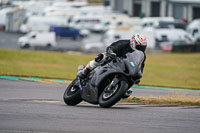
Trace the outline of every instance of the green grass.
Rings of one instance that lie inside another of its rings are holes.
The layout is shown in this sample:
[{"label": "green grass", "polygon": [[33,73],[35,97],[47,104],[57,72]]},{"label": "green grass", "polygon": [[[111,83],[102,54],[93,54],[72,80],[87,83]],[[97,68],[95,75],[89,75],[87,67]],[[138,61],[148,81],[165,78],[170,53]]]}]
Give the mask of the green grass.
[{"label": "green grass", "polygon": [[179,54],[176,53],[172,54],[151,54],[147,55],[147,59],[143,77],[142,82],[144,84],[159,86],[179,87],[186,88],[196,88],[200,89],[200,54]]},{"label": "green grass", "polygon": [[103,0],[88,0],[88,3],[97,3],[100,4],[98,3],[103,4]]},{"label": "green grass", "polygon": [[121,100],[121,102],[135,103],[142,104],[149,104],[170,105],[188,106],[200,106],[200,98],[199,96],[195,96],[179,95],[164,95],[166,96],[154,97],[130,97],[126,99]]},{"label": "green grass", "polygon": [[[27,50],[12,50],[0,49],[0,75],[28,76],[37,77],[53,78],[66,79],[71,79],[75,78],[77,68],[79,64],[87,64],[90,60],[94,58],[95,55],[76,54],[72,54],[55,52],[35,51]],[[145,68],[143,77],[140,84],[147,85],[163,86],[170,87],[185,88],[196,89],[200,89],[200,53],[196,54],[148,54]]]},{"label": "green grass", "polygon": [[84,64],[93,58],[91,55],[73,54],[62,53],[54,52],[33,51],[27,50],[6,50],[0,49],[0,75],[13,75],[24,76],[43,77],[54,78],[67,79],[71,79],[75,78],[76,71],[79,64]]}]

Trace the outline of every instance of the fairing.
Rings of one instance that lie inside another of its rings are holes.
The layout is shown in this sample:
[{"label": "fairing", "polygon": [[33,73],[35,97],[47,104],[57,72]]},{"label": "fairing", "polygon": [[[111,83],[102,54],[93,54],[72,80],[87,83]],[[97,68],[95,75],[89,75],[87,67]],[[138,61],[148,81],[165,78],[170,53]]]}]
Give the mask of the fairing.
[{"label": "fairing", "polygon": [[142,76],[141,73],[141,65],[144,59],[144,53],[140,51],[137,50],[131,53],[127,53],[125,58],[121,60],[121,59],[116,60],[118,61],[113,61],[103,66],[101,66],[97,67],[94,71],[94,73],[91,77],[90,83],[94,86],[97,86],[97,88],[104,79],[106,77],[109,75],[117,73],[120,73],[128,77],[133,77],[137,75],[138,77],[138,75]]},{"label": "fairing", "polygon": [[126,54],[126,57],[122,59],[121,58],[111,62],[103,66],[100,66],[95,69],[93,74],[91,74],[88,80],[88,82],[85,82],[85,85],[82,85],[81,93],[81,97],[86,101],[91,103],[96,104],[98,103],[98,94],[99,90],[98,90],[100,86],[102,81],[103,81],[109,76],[112,74],[121,74],[126,76],[127,77],[132,77],[140,75],[141,77],[141,65],[144,59],[144,53],[140,51],[137,50],[133,52]]}]

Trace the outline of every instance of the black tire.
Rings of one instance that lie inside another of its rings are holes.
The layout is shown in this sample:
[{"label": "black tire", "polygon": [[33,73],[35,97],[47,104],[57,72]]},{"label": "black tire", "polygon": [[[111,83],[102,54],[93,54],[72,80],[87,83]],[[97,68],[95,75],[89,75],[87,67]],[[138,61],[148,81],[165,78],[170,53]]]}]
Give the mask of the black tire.
[{"label": "black tire", "polygon": [[73,106],[79,104],[82,100],[80,93],[80,90],[78,86],[76,84],[74,87],[74,83],[77,81],[75,79],[66,89],[63,96],[64,102],[68,105],[69,105]]},{"label": "black tire", "polygon": [[24,45],[23,48],[26,49],[30,48],[30,45],[28,43]]},{"label": "black tire", "polygon": [[72,36],[73,40],[77,40],[77,36],[73,36],[73,38]]},{"label": "black tire", "polygon": [[53,46],[49,43],[45,46],[48,48],[49,48]]},{"label": "black tire", "polygon": [[[123,97],[125,93],[128,88],[128,83],[126,81],[122,80],[120,81],[119,81],[117,85],[115,86],[117,86],[117,90],[115,92],[110,98],[106,99],[104,98],[105,92],[105,91],[102,92],[99,98],[99,105],[104,108],[108,108],[112,106],[116,103]],[[104,91],[106,89],[105,87]]]}]

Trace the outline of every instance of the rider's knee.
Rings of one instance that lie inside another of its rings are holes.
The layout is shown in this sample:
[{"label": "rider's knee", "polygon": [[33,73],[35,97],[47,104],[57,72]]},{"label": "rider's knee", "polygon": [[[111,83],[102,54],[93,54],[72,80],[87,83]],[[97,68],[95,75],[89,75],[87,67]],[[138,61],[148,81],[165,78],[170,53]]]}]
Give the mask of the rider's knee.
[{"label": "rider's knee", "polygon": [[103,53],[101,53],[97,55],[94,60],[90,61],[87,65],[86,67],[92,70],[105,61],[106,55]]}]

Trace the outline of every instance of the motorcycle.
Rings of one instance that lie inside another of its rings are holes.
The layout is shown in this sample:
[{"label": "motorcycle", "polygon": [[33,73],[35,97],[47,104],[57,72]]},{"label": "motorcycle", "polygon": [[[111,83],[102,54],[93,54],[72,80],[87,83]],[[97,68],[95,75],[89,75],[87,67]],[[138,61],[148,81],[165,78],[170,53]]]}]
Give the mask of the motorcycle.
[{"label": "motorcycle", "polygon": [[77,78],[73,80],[71,84],[69,84],[64,93],[63,99],[66,104],[69,105],[73,106],[78,104],[84,100],[85,101],[92,104],[99,104],[101,108],[102,107],[104,108],[108,108],[112,106],[117,103],[120,99],[124,97],[126,93],[132,86],[136,81],[142,77],[141,69],[141,65],[144,59],[144,53],[140,51],[137,50],[131,53],[127,53],[124,57],[118,58],[120,57],[117,57],[108,62],[110,63],[105,63],[97,67],[91,72],[87,78],[81,79],[78,76]]}]

